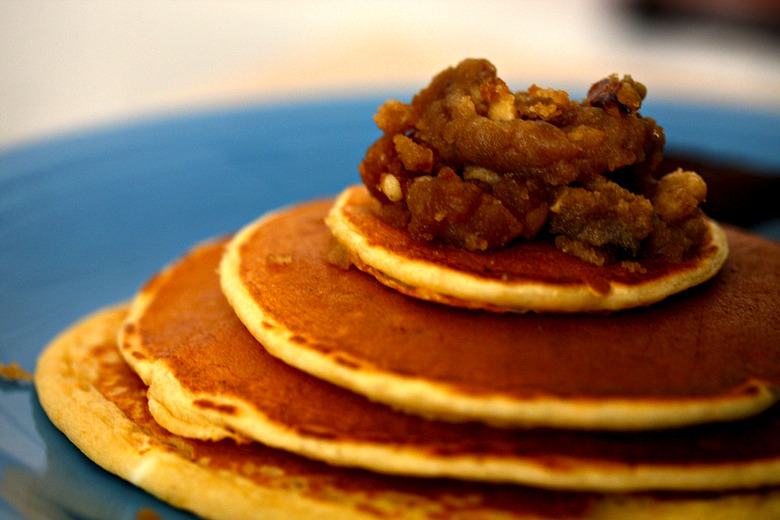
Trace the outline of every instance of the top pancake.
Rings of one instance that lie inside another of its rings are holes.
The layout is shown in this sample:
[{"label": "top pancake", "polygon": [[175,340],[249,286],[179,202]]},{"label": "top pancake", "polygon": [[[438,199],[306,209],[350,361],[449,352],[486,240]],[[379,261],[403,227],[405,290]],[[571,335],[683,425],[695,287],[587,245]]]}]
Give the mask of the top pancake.
[{"label": "top pancake", "polygon": [[646,259],[639,262],[641,269],[628,269],[620,265],[596,266],[558,250],[553,244],[543,241],[523,242],[497,251],[475,252],[437,243],[415,241],[405,231],[389,225],[376,214],[379,206],[363,186],[352,186],[342,193],[327,218],[327,223],[335,237],[348,250],[350,262],[383,283],[409,296],[454,306],[494,311],[579,312],[613,311],[651,304],[710,279],[720,268],[728,255],[728,244],[722,231],[714,222],[709,222],[711,240],[695,254],[678,264],[658,259]]},{"label": "top pancake", "polygon": [[222,289],[241,320],[270,353],[307,372],[402,410],[450,420],[475,420],[502,425],[535,425],[612,430],[660,428],[749,416],[767,408],[777,399],[780,373],[777,282],[780,277],[780,246],[735,230],[728,231],[735,249],[723,270],[708,283],[650,307],[611,315],[501,314],[462,310],[409,298],[354,269],[342,270],[327,261],[333,240],[323,220],[331,205],[322,201],[268,216],[244,228],[231,242],[221,264]]},{"label": "top pancake", "polygon": [[99,311],[61,333],[41,355],[35,375],[36,390],[44,409],[54,423],[83,452],[102,467],[174,505],[215,520],[228,518],[285,519],[332,518],[366,520],[392,517],[401,520],[484,518],[527,520],[588,520],[677,519],[748,518],[755,520],[775,520],[780,514],[780,489],[718,493],[608,494],[554,491],[507,485],[492,485],[436,479],[400,478],[331,466],[266,447],[258,443],[238,444],[231,441],[207,442],[177,437],[157,425],[146,407],[146,387],[118,355],[115,339],[125,313],[124,307]]}]

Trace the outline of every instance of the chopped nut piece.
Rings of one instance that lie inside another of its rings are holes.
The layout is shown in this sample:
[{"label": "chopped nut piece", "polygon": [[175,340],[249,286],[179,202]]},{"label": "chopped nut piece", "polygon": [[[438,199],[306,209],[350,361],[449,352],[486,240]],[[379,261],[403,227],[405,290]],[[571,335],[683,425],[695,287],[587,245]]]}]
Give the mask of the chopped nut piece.
[{"label": "chopped nut piece", "polygon": [[492,185],[497,183],[501,180],[501,176],[495,172],[486,168],[475,166],[465,166],[463,173],[464,180],[479,180]]},{"label": "chopped nut piece", "polygon": [[403,193],[398,179],[393,174],[386,174],[381,177],[381,190],[390,201],[395,202],[399,201],[403,199]]}]

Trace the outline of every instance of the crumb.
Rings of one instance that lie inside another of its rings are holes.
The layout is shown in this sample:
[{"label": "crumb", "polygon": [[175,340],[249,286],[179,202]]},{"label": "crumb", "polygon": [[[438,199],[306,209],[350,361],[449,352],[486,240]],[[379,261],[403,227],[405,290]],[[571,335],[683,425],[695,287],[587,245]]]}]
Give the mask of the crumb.
[{"label": "crumb", "polygon": [[266,259],[266,263],[270,266],[277,266],[288,265],[292,263],[293,259],[291,255],[287,254],[280,254],[272,253],[267,255]]},{"label": "crumb", "polygon": [[629,272],[634,273],[644,274],[648,271],[638,262],[625,260],[620,263],[621,267]]},{"label": "crumb", "polygon": [[33,375],[25,370],[16,362],[13,362],[7,365],[0,363],[0,376],[5,379],[13,381],[33,381]]},{"label": "crumb", "polygon": [[333,239],[331,242],[331,246],[327,256],[327,261],[331,264],[343,270],[348,270],[352,264],[349,251],[340,243]]},{"label": "crumb", "polygon": [[152,510],[147,508],[145,508],[138,511],[137,516],[136,515],[137,520],[163,520],[162,517]]}]

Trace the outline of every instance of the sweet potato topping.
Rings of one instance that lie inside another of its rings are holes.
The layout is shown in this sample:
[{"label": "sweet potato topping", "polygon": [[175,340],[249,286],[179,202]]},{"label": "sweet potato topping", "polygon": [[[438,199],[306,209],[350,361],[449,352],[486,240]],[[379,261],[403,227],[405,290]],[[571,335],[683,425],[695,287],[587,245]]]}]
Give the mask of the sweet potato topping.
[{"label": "sweet potato topping", "polygon": [[374,197],[383,203],[382,216],[394,225],[406,228],[416,240],[441,241],[474,251],[503,247],[519,239],[550,239],[561,250],[597,264],[638,259],[657,256],[679,262],[688,250],[702,243],[707,232],[699,205],[706,196],[706,184],[695,172],[676,171],[663,176],[655,173],[664,145],[664,132],[653,120],[638,113],[647,89],[629,76],[612,75],[594,84],[583,101],[571,100],[565,91],[533,85],[526,91],[513,93],[487,60],[468,59],[442,72],[408,104],[392,99],[379,108],[374,120],[384,134],[369,148],[360,166],[361,178]]}]

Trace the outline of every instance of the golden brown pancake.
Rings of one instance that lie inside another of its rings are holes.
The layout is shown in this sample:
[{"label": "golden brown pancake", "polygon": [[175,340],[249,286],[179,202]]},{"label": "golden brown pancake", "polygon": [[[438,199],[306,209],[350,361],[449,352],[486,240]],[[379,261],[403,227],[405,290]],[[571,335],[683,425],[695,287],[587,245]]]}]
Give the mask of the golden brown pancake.
[{"label": "golden brown pancake", "polygon": [[614,311],[651,304],[710,279],[720,269],[728,254],[728,246],[724,233],[714,222],[709,221],[711,241],[682,263],[671,263],[661,258],[645,259],[628,267],[620,263],[602,266],[591,264],[565,253],[547,241],[522,242],[507,248],[485,252],[477,252],[439,243],[415,241],[404,230],[393,227],[378,215],[379,204],[362,185],[346,189],[338,199],[326,221],[337,240],[346,248],[352,263],[384,284],[409,296],[453,306],[493,311],[580,312]]},{"label": "golden brown pancake", "polygon": [[241,518],[273,519],[316,518],[368,519],[385,518],[412,519],[596,519],[625,520],[644,518],[728,519],[749,518],[757,520],[776,519],[780,513],[780,492],[777,488],[744,493],[681,493],[613,495],[548,491],[509,485],[486,485],[445,480],[389,477],[356,470],[338,469],[254,443],[238,445],[232,441],[206,442],[174,436],[156,424],[146,408],[145,386],[119,356],[114,339],[125,313],[122,307],[97,312],[59,335],[42,354],[36,372],[36,385],[41,403],[50,418],[85,454],[101,466],[166,501],[204,517],[216,519]]},{"label": "golden brown pancake", "polygon": [[301,370],[399,409],[448,420],[474,420],[509,426],[539,425],[572,428],[627,430],[669,427],[741,418],[760,412],[777,400],[780,381],[780,330],[777,326],[780,310],[777,286],[780,275],[780,246],[736,230],[729,230],[729,240],[734,243],[732,257],[713,280],[653,306],[610,315],[499,314],[458,309],[409,298],[355,269],[342,270],[327,261],[332,239],[323,220],[331,205],[326,201],[267,216],[246,227],[233,239],[221,264],[222,288],[240,319],[269,352]]},{"label": "golden brown pancake", "polygon": [[[257,441],[337,465],[355,466],[386,473],[511,482],[569,489],[627,490],[648,489],[716,489],[749,487],[780,484],[780,405],[749,421],[651,433],[585,433],[544,429],[497,429],[475,423],[437,422],[402,413],[294,369],[267,353],[244,328],[220,292],[216,269],[223,251],[220,243],[199,247],[153,280],[133,303],[119,346],[122,353],[149,386],[150,410],[159,423],[175,433],[213,439],[216,432]],[[285,270],[300,262],[311,262],[291,251],[291,257],[270,268]],[[299,308],[289,307],[289,313],[299,313]]]}]

